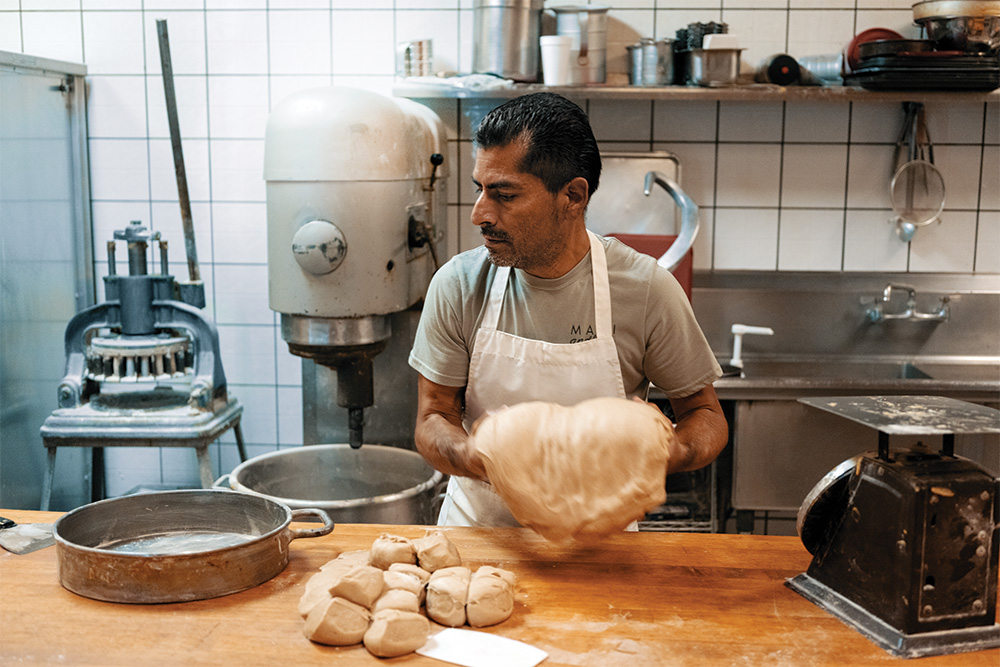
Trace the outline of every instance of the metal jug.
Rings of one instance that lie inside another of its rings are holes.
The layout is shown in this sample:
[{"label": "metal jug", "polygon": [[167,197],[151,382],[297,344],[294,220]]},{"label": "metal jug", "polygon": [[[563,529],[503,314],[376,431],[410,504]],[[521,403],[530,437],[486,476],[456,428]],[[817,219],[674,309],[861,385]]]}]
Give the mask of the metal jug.
[{"label": "metal jug", "polygon": [[557,34],[570,36],[573,40],[571,48],[572,58],[570,69],[569,85],[582,85],[590,83],[605,83],[606,76],[607,12],[611,7],[594,5],[580,5],[576,6],[560,6],[549,8],[555,13]]},{"label": "metal jug", "polygon": [[539,80],[540,51],[539,47],[540,23],[544,0],[475,0],[473,16],[475,45],[473,55],[473,71],[477,73],[490,73],[521,82],[535,82]]}]

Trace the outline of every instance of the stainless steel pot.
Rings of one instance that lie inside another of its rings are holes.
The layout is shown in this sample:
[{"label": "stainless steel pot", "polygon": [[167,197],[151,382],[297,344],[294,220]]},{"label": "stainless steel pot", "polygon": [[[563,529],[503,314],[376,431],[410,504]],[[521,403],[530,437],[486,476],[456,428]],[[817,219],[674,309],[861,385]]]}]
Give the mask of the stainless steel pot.
[{"label": "stainless steel pot", "polygon": [[[291,539],[329,534],[335,527],[326,513],[314,508],[295,510],[269,499],[223,490],[187,490],[135,495],[95,502],[67,513],[54,524],[60,584],[76,594],[103,601],[131,603],[160,603],[190,601],[222,596],[252,588],[276,576],[287,566]],[[321,528],[293,529],[288,525],[309,515],[323,521]]]},{"label": "stainless steel pot", "polygon": [[237,466],[228,477],[228,484],[234,490],[262,496],[293,507],[315,507],[324,510],[338,523],[433,524],[436,518],[436,500],[443,483],[443,475],[429,466],[418,453],[401,448],[366,444],[356,450],[344,443],[306,446],[272,452],[251,459]]},{"label": "stainless steel pot", "polygon": [[473,71],[479,73],[489,73],[520,82],[534,82],[538,80],[540,60],[539,38],[543,0],[475,0],[473,9],[474,33]]}]

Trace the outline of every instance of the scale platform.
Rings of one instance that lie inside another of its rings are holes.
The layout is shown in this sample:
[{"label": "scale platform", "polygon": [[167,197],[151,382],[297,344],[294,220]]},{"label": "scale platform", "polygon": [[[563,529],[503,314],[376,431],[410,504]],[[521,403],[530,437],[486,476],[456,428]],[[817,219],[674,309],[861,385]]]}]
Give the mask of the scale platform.
[{"label": "scale platform", "polygon": [[[820,481],[803,502],[798,519],[799,536],[814,558],[806,572],[786,581],[786,585],[894,655],[909,658],[1000,648],[1000,625],[996,624],[998,557],[1000,553],[1000,480],[973,462],[954,455],[954,435],[1000,433],[1000,410],[943,397],[925,396],[850,396],[799,399],[803,403],[879,430],[879,452],[858,455],[840,464]],[[921,448],[890,453],[889,438],[896,435],[941,437],[940,453]]]}]

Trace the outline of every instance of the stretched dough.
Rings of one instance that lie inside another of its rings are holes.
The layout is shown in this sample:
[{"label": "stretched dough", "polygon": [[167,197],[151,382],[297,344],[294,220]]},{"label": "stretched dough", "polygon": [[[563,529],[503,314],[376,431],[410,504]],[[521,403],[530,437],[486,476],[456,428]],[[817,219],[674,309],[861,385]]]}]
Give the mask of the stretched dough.
[{"label": "stretched dough", "polygon": [[489,480],[519,522],[554,542],[570,538],[589,542],[620,530],[666,500],[665,485],[670,444],[675,437],[672,424],[655,406],[621,398],[592,398],[570,407],[544,402],[525,402],[482,418],[473,428],[473,441],[482,456]]},{"label": "stretched dough", "polygon": [[442,531],[435,531],[422,538],[412,541],[417,555],[417,562],[422,569],[432,573],[443,568],[461,565],[461,557],[457,548]]},{"label": "stretched dough", "polygon": [[363,636],[364,646],[376,657],[395,657],[415,651],[426,643],[430,628],[428,620],[422,614],[394,609],[385,609],[374,614],[371,625]]},{"label": "stretched dough", "polygon": [[412,543],[408,538],[382,533],[373,543],[370,550],[370,564],[384,570],[394,563],[416,564],[416,554]]},{"label": "stretched dough", "polygon": [[366,608],[339,597],[331,597],[328,602],[315,606],[309,613],[303,630],[306,637],[312,641],[326,645],[345,646],[360,643],[371,621],[371,615]]}]

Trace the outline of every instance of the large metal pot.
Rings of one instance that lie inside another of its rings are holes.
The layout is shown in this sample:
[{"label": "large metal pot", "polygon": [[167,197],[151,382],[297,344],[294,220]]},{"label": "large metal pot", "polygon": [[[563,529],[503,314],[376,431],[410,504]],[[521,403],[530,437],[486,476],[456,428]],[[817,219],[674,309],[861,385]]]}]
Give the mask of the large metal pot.
[{"label": "large metal pot", "polygon": [[[326,513],[314,508],[294,510],[270,499],[222,490],[187,490],[135,495],[95,502],[67,513],[54,524],[60,583],[71,592],[98,600],[129,603],[160,603],[190,601],[222,596],[255,587],[279,574],[287,566],[290,540],[302,537],[314,537],[330,533],[335,527]],[[324,522],[320,528],[290,529],[290,522],[309,516],[318,517]]]},{"label": "large metal pot", "polygon": [[234,490],[263,496],[293,507],[315,507],[325,510],[337,523],[432,524],[436,521],[436,499],[441,490],[443,475],[434,469],[416,452],[396,447],[366,444],[359,449],[352,449],[347,443],[305,446],[273,452],[256,457],[241,464],[228,476],[229,486]]}]

